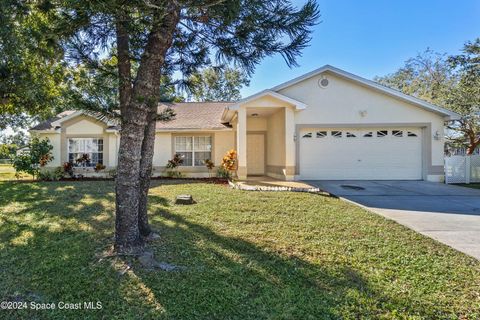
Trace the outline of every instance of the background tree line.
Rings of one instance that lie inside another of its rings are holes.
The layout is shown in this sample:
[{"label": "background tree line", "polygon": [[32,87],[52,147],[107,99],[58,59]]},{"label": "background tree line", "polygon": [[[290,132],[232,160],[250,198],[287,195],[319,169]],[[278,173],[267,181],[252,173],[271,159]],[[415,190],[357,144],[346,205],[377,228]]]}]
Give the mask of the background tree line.
[{"label": "background tree line", "polygon": [[373,79],[382,84],[427,101],[434,104],[456,112],[462,116],[459,120],[452,121],[447,124],[447,142],[454,147],[465,147],[468,154],[472,154],[476,148],[480,146],[480,37],[473,41],[465,43],[461,54],[449,56],[445,54],[436,53],[429,49],[413,58],[408,59],[403,67],[391,74]]}]

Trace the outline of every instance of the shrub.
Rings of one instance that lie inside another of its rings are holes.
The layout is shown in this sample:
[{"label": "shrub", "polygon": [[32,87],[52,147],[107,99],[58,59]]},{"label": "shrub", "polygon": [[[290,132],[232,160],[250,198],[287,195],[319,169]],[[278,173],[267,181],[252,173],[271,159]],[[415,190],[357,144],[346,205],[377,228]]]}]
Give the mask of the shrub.
[{"label": "shrub", "polygon": [[65,162],[63,165],[63,170],[64,174],[68,174],[71,178],[74,178],[75,176],[73,170],[73,163],[69,162]]},{"label": "shrub", "polygon": [[211,175],[211,173],[213,169],[215,166],[214,162],[212,160],[208,159],[207,158],[204,162],[204,163],[207,168],[209,172],[210,177]]},{"label": "shrub", "polygon": [[177,171],[172,170],[168,170],[167,172],[166,170],[166,176],[172,178],[179,178],[183,177],[182,173]]},{"label": "shrub", "polygon": [[79,157],[79,158],[75,160],[77,164],[81,166],[81,165],[86,164],[87,166],[89,165],[91,161],[88,154],[81,154],[83,155]]},{"label": "shrub", "polygon": [[13,166],[18,174],[20,172],[24,172],[29,174],[33,176],[33,178],[38,177],[40,169],[41,168],[54,159],[51,153],[53,147],[47,139],[41,140],[37,137],[33,137],[27,146],[29,151],[15,156],[13,159]]},{"label": "shrub", "polygon": [[231,173],[223,167],[219,167],[216,173],[217,177],[222,178],[230,179],[231,177]]},{"label": "shrub", "polygon": [[38,175],[38,179],[44,181],[57,181],[64,177],[64,172],[63,167],[58,167],[54,169],[49,169],[45,168],[41,170],[39,170]]},{"label": "shrub", "polygon": [[169,177],[177,177],[177,178],[182,176],[181,173],[176,170],[183,162],[182,156],[178,154],[175,154],[173,158],[170,160],[168,160],[168,162],[166,166],[167,169],[166,174]]},{"label": "shrub", "polygon": [[105,169],[106,167],[106,166],[100,163],[97,163],[94,169],[95,172],[99,172]]},{"label": "shrub", "polygon": [[206,167],[207,167],[208,170],[212,170],[215,166],[215,165],[213,161],[209,159],[206,159],[204,162]]},{"label": "shrub", "polygon": [[224,170],[228,172],[228,177],[229,179],[232,175],[233,171],[235,171],[237,167],[237,153],[236,151],[232,149],[233,150],[228,151],[223,158],[221,164]]},{"label": "shrub", "polygon": [[182,164],[183,164],[183,160],[180,154],[175,154],[173,158],[170,160],[168,160],[168,162],[166,166],[166,168],[171,169],[175,169]]},{"label": "shrub", "polygon": [[117,173],[116,169],[111,169],[107,171],[107,175],[110,179],[111,178],[115,179],[117,174]]}]

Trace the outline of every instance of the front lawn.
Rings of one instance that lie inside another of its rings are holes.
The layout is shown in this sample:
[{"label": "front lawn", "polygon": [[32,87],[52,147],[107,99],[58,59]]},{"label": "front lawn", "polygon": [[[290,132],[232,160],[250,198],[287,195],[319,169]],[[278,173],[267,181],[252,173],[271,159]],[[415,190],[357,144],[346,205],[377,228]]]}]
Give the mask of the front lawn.
[{"label": "front lawn", "polygon": [[21,173],[17,176],[15,175],[16,173],[14,168],[9,164],[0,164],[0,181],[19,180],[17,179],[23,180],[28,179],[32,179],[32,176],[29,175],[24,173]]},{"label": "front lawn", "polygon": [[470,188],[479,189],[480,189],[480,183],[471,183],[469,184],[459,184],[457,185]]},{"label": "front lawn", "polygon": [[[38,303],[100,301],[102,310],[0,311],[0,318],[101,318],[141,319],[158,318],[181,319],[369,319],[374,318],[395,319],[478,319],[480,315],[480,262],[392,222],[337,199],[321,195],[294,193],[247,192],[229,189],[225,186],[201,183],[158,185],[151,189],[151,221],[162,237],[151,244],[157,260],[185,267],[179,271],[150,271],[143,269],[132,259],[98,258],[112,241],[114,221],[114,182],[0,183],[0,297],[2,301],[33,301]],[[175,195],[191,193],[198,204],[188,206],[173,205]]]}]

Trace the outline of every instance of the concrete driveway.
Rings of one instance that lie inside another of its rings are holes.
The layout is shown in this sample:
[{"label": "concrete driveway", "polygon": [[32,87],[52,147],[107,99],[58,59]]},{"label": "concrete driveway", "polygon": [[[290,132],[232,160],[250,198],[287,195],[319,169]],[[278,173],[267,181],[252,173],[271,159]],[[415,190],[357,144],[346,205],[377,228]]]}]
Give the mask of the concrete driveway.
[{"label": "concrete driveway", "polygon": [[393,220],[418,232],[441,242],[480,260],[480,190],[462,187],[422,181],[306,181],[310,184],[314,185],[327,192],[360,205],[371,211]]}]

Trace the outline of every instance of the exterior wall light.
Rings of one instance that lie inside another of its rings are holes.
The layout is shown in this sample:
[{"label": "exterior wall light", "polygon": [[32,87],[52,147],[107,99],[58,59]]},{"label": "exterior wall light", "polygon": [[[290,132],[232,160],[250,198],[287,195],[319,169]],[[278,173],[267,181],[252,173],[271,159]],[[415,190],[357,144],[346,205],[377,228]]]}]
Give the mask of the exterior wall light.
[{"label": "exterior wall light", "polygon": [[438,129],[433,136],[433,139],[436,140],[440,140],[440,135]]}]

